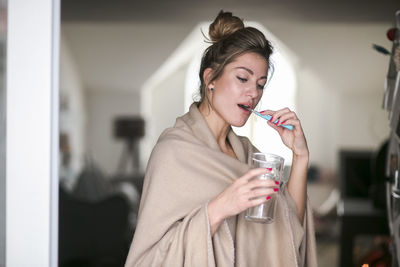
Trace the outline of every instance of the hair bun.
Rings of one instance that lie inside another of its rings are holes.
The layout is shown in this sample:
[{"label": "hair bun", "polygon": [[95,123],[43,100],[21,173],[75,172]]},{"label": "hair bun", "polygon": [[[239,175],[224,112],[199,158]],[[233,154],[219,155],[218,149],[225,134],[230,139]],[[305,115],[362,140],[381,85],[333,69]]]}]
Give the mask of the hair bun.
[{"label": "hair bun", "polygon": [[240,29],[244,29],[244,24],[242,20],[236,16],[233,16],[231,12],[225,12],[221,10],[218,15],[215,19],[213,23],[209,26],[209,37],[211,42],[215,43],[225,38]]}]

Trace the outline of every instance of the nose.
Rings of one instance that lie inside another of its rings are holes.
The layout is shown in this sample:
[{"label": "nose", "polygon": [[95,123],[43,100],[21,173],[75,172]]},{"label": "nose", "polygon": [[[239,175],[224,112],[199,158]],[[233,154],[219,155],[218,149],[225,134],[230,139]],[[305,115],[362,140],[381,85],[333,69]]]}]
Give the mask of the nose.
[{"label": "nose", "polygon": [[254,99],[258,97],[258,93],[257,84],[253,84],[255,85],[252,85],[247,88],[246,95],[252,97],[250,98]]}]

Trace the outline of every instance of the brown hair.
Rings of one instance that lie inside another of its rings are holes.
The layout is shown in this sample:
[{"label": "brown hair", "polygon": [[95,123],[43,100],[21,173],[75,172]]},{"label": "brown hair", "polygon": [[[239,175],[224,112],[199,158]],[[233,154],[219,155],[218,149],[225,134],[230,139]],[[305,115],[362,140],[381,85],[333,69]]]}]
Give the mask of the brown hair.
[{"label": "brown hair", "polygon": [[[268,70],[270,70],[272,66],[269,60],[273,50],[272,46],[269,41],[265,38],[264,34],[255,28],[251,27],[245,27],[243,21],[236,16],[233,16],[231,12],[225,12],[221,10],[215,20],[209,27],[209,40],[212,44],[205,51],[203,55],[200,67],[199,77],[201,82],[200,87],[200,97],[199,104],[207,97],[206,90],[209,83],[219,78],[222,74],[226,65],[234,61],[239,56],[245,53],[252,52],[262,56],[267,62],[268,66]],[[207,68],[211,68],[213,71],[207,85],[203,77],[204,72]]]}]

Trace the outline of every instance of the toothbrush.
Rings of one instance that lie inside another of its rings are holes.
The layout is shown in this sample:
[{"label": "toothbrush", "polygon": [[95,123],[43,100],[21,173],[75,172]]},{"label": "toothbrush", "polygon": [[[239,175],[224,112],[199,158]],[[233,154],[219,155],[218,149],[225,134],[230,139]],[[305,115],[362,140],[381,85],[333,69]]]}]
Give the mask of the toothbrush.
[{"label": "toothbrush", "polygon": [[[246,105],[239,104],[239,106],[249,111],[250,111],[260,117],[269,121],[271,120],[271,116],[269,115],[263,115],[257,111],[254,110],[249,107],[245,106]],[[281,124],[283,125],[279,125],[287,129],[292,130],[293,130],[293,125],[287,125]],[[277,119],[274,123],[276,124],[278,121]]]}]

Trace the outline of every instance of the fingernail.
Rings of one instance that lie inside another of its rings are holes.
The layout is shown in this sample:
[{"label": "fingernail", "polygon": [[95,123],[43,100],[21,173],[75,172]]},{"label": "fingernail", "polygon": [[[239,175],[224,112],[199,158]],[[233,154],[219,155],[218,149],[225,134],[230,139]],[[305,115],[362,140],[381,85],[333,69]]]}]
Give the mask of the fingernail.
[{"label": "fingernail", "polygon": [[286,120],[281,123],[284,124],[285,124],[287,120]]},{"label": "fingernail", "polygon": [[266,170],[270,172],[271,170],[272,172],[272,168],[266,168]]},{"label": "fingernail", "polygon": [[266,200],[268,200],[272,197],[268,196],[267,195]]},{"label": "fingernail", "polygon": [[280,189],[277,188],[272,189],[275,191],[273,192],[276,192]]},{"label": "fingernail", "polygon": [[279,185],[279,182],[277,181],[274,182],[276,183],[274,184]]},{"label": "fingernail", "polygon": [[271,115],[270,121],[273,122],[273,117]]}]

